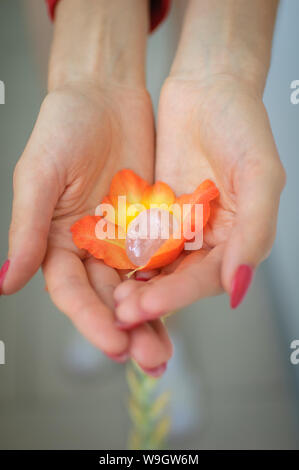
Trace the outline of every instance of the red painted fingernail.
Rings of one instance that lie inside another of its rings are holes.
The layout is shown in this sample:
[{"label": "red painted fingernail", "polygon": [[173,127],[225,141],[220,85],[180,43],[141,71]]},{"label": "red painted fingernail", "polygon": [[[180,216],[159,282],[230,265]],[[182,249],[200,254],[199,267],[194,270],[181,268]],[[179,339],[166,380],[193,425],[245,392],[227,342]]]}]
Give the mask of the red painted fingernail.
[{"label": "red painted fingernail", "polygon": [[140,281],[147,281],[151,279],[153,277],[150,271],[148,272],[136,272],[135,275],[135,280]]},{"label": "red painted fingernail", "polygon": [[9,267],[10,261],[8,260],[7,259],[1,268],[0,273],[0,295],[2,295],[2,286],[4,281]]},{"label": "red painted fingernail", "polygon": [[143,281],[145,282],[149,280],[150,279],[146,273],[141,273],[137,272],[135,275],[135,280],[138,281]]},{"label": "red painted fingernail", "polygon": [[254,272],[252,267],[248,265],[240,265],[237,270],[232,283],[231,295],[231,299],[230,304],[233,309],[238,307],[244,298],[247,292],[252,280]]},{"label": "red painted fingernail", "polygon": [[152,279],[158,272],[158,270],[154,269],[153,270],[145,271],[137,271],[135,274],[135,280],[140,281],[148,281]]},{"label": "red painted fingernail", "polygon": [[167,363],[166,362],[161,365],[155,368],[144,368],[140,366],[145,373],[151,376],[156,378],[161,376],[165,371],[167,367]]},{"label": "red painted fingernail", "polygon": [[118,329],[123,330],[129,330],[135,327],[141,323],[142,322],[129,323],[131,324],[127,323],[117,320],[116,319],[115,323]]},{"label": "red painted fingernail", "polygon": [[116,355],[107,354],[108,357],[113,360],[117,362],[122,363],[126,362],[129,358],[129,354],[127,352]]}]

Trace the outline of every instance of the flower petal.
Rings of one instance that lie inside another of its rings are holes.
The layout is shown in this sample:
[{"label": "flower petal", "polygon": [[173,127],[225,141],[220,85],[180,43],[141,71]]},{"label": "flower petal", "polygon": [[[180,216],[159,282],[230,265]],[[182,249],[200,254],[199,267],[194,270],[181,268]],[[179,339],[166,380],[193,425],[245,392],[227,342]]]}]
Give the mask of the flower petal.
[{"label": "flower petal", "polygon": [[[101,217],[95,216],[86,216],[77,221],[71,228],[74,244],[80,249],[86,250],[96,258],[101,259],[108,265],[114,268],[121,269],[134,269],[137,267],[131,263],[127,256],[125,249],[125,238],[105,239],[99,239],[96,235],[96,225],[101,219]],[[116,238],[119,234],[121,229],[118,226],[116,233]]]},{"label": "flower petal", "polygon": [[143,198],[143,203],[148,209],[152,207],[158,207],[163,204],[164,205],[171,206],[175,201],[175,195],[171,188],[167,184],[163,182],[156,182],[154,185],[150,186],[144,191]]},{"label": "flower petal", "polygon": [[[149,208],[154,205],[166,204],[170,209],[172,204],[178,203],[182,209],[183,204],[203,204],[203,226],[207,223],[210,213],[210,202],[218,196],[219,192],[213,181],[206,180],[191,194],[185,194],[176,199],[172,190],[166,183],[158,182],[151,186],[131,170],[126,169],[118,172],[114,177],[111,184],[109,195],[103,199],[102,203],[111,203],[117,211],[119,196],[126,196],[125,214],[126,226],[130,219],[138,214],[139,208],[134,216],[127,214],[128,206],[134,204],[142,204]],[[104,261],[107,265],[119,269],[132,269],[136,270],[136,266],[128,259],[125,247],[125,237],[126,227],[118,226],[105,218],[106,223],[115,230],[115,237],[102,239],[97,236],[97,223],[104,219],[98,216],[86,216],[75,223],[71,228],[74,242],[78,248],[86,250],[95,257]],[[185,238],[178,239],[171,236],[155,253],[145,266],[137,268],[137,270],[146,270],[162,267],[174,261],[184,249]],[[195,223],[193,213],[191,213],[193,230]]]},{"label": "flower petal", "polygon": [[[175,201],[182,207],[183,204],[203,204],[203,226],[205,226],[208,221],[210,214],[210,201],[214,199],[219,195],[219,191],[213,182],[209,180],[205,180],[192,194],[184,194]],[[141,267],[140,270],[155,269],[170,264],[177,258],[184,248],[185,238],[179,239],[171,237],[170,239],[165,242],[145,266]],[[193,231],[195,220],[192,220],[191,226]],[[193,219],[195,214],[191,213]]]},{"label": "flower petal", "polygon": [[[193,193],[189,194],[184,194],[178,198],[177,197],[176,203],[180,205],[182,210],[184,204],[203,204],[203,228],[208,221],[210,214],[210,206],[209,202],[216,198],[219,194],[219,191],[214,183],[210,180],[206,180],[199,185]],[[194,228],[195,218],[193,210],[191,215],[192,219],[191,225],[193,231]]]},{"label": "flower petal", "polygon": [[145,271],[162,267],[167,265],[173,262],[179,255],[183,251],[184,247],[185,239],[177,239],[171,238],[165,241],[165,242],[150,259],[146,265],[141,267],[140,270]]},{"label": "flower petal", "polygon": [[118,200],[118,196],[126,196],[126,200],[127,204],[131,204],[140,203],[142,199],[142,196],[145,190],[149,185],[144,179],[140,177],[131,170],[129,169],[123,169],[115,174],[112,180],[109,193],[109,197],[113,205],[117,208]]}]

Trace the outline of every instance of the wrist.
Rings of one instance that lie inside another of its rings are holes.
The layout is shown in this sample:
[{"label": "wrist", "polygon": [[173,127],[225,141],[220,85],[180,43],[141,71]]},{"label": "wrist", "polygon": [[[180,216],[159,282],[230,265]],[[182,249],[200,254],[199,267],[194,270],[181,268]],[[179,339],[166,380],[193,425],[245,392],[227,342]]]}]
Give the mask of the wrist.
[{"label": "wrist", "polygon": [[103,0],[60,0],[55,11],[55,18],[54,35],[49,65],[48,87],[50,91],[74,82],[82,81],[91,82],[101,87],[115,84],[132,87],[145,87],[145,74],[144,70],[145,52],[148,29],[148,0],[127,0],[124,10],[122,0],[114,0],[110,2]]},{"label": "wrist", "polygon": [[270,63],[272,37],[276,11],[277,1],[275,0],[271,3],[265,2],[264,6],[257,0],[220,0],[211,0],[207,3],[203,0],[190,0],[186,13],[183,29],[177,53],[170,72],[170,77],[193,80],[206,83],[218,76],[225,76],[246,83],[259,92],[263,92]]},{"label": "wrist", "polygon": [[170,79],[177,79],[196,82],[200,85],[208,85],[218,78],[243,83],[260,94],[263,94],[269,67],[264,63],[260,63],[255,57],[251,57],[247,50],[239,50],[238,56],[233,56],[226,48],[220,47],[214,50],[210,49],[208,55],[202,50],[202,55],[197,57],[197,63],[195,67],[193,60],[186,57],[182,60],[175,60],[171,69],[169,76]]}]

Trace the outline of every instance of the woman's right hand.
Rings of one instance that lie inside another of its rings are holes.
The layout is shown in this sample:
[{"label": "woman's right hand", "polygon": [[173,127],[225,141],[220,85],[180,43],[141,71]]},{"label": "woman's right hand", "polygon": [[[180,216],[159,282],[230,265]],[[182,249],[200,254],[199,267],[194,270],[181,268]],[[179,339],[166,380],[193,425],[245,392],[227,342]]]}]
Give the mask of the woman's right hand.
[{"label": "woman's right hand", "polygon": [[[3,294],[12,294],[24,286],[36,272],[42,263],[47,289],[56,306],[69,316],[78,329],[93,343],[108,355],[121,360],[129,353],[143,368],[150,369],[158,367],[169,359],[171,348],[165,329],[160,322],[142,326],[131,333],[131,338],[115,326],[112,292],[121,279],[117,271],[104,265],[101,261],[88,257],[73,245],[70,228],[73,223],[84,215],[91,214],[107,193],[113,176],[120,168],[129,167],[148,180],[152,180],[154,143],[152,114],[150,98],[145,91],[135,91],[118,88],[102,90],[90,84],[76,84],[50,93],[43,102],[35,127],[23,154],[16,167],[14,177],[14,194],[12,220],[9,237],[9,256],[10,264],[2,289]],[[154,358],[146,352],[146,346],[154,351]]]},{"label": "woman's right hand", "polygon": [[[134,68],[128,67],[107,72],[108,79],[103,79],[106,64],[112,64],[103,60],[99,78],[95,73],[83,73],[85,56],[83,47],[78,57],[78,51],[72,52],[66,44],[70,41],[69,35],[78,34],[78,24],[71,25],[72,31],[64,31],[68,24],[65,20],[72,2],[63,0],[59,8],[50,69],[50,91],[43,103],[32,134],[16,167],[14,175],[14,194],[12,218],[9,236],[9,267],[2,286],[2,294],[12,294],[22,288],[42,265],[48,291],[56,306],[69,316],[77,328],[94,344],[116,360],[123,361],[129,356],[135,359],[143,368],[156,374],[162,371],[161,367],[171,356],[172,348],[164,326],[159,320],[142,326],[129,333],[121,331],[116,327],[114,315],[113,290],[121,280],[119,272],[88,256],[73,245],[70,228],[73,223],[84,215],[94,213],[95,208],[107,193],[114,173],[123,168],[130,168],[148,181],[153,179],[154,153],[154,128],[151,102],[139,72],[134,76]],[[87,14],[85,8],[86,2],[76,0],[79,15]],[[101,3],[92,1],[87,4],[97,9]],[[85,66],[90,67],[91,59],[89,55]],[[87,12],[94,17],[96,11]],[[134,61],[131,57],[122,60]],[[93,43],[87,45],[92,49]]]}]

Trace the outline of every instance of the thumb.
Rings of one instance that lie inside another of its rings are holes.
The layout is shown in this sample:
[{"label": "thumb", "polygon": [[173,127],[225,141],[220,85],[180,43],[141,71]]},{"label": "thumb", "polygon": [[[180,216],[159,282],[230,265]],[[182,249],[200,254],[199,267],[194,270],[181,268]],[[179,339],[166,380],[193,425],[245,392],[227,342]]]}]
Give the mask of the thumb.
[{"label": "thumb", "polygon": [[231,298],[231,307],[236,308],[242,301],[250,285],[255,269],[261,261],[269,255],[275,236],[280,195],[285,183],[285,173],[277,155],[277,159],[268,159],[251,166],[247,171],[243,171],[238,179],[237,192],[237,209],[236,220],[225,249],[221,274],[223,286]]},{"label": "thumb", "polygon": [[55,206],[58,199],[58,187],[57,178],[54,170],[49,163],[39,158],[32,158],[32,151],[29,156],[26,151],[16,166],[13,179],[14,193],[11,224],[9,234],[9,248],[8,259],[2,269],[2,277],[0,274],[0,284],[2,279],[1,294],[13,294],[24,286],[38,270],[42,262],[45,255],[50,224]]}]

